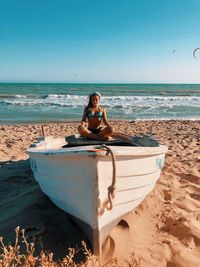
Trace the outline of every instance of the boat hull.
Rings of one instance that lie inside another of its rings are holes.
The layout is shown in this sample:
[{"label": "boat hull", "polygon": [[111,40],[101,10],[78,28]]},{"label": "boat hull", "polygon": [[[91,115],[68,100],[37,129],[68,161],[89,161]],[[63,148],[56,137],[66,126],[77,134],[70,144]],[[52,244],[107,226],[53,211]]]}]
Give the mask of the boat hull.
[{"label": "boat hull", "polygon": [[[110,147],[114,155],[114,164],[112,155],[103,149],[92,146],[82,146],[84,147],[59,149],[34,148],[27,151],[30,157],[31,167],[34,173],[35,178],[38,182],[43,192],[51,199],[54,204],[74,217],[83,230],[87,235],[92,245],[94,254],[98,255],[101,254],[102,245],[112,229],[121,219],[127,213],[139,205],[145,197],[153,188],[159,176],[164,163],[164,157],[167,150],[166,146],[152,147]],[[109,201],[108,187],[113,183],[113,171],[115,168],[115,182],[113,194]]]}]

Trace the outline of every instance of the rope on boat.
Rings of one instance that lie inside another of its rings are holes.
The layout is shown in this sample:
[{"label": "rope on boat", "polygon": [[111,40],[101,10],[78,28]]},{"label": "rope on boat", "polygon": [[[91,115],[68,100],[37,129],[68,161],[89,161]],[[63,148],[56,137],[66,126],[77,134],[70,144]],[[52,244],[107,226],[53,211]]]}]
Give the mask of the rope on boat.
[{"label": "rope on boat", "polygon": [[45,137],[44,126],[45,125],[41,125],[42,135],[44,137]]},{"label": "rope on boat", "polygon": [[104,200],[104,201],[101,205],[99,212],[99,215],[102,215],[104,213],[105,209],[108,210],[112,210],[113,206],[113,204],[112,200],[113,200],[115,196],[116,182],[116,169],[115,156],[113,152],[109,147],[104,144],[103,144],[99,146],[98,149],[102,149],[106,150],[108,156],[109,152],[110,153],[112,160],[113,173],[112,174],[112,182],[110,186],[108,186],[108,198]]}]

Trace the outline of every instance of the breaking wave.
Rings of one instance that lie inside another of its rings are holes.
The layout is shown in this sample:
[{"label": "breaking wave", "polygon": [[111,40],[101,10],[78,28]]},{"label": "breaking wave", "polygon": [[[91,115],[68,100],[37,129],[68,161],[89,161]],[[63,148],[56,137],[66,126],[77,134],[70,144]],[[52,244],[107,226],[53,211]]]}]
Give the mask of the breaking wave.
[{"label": "breaking wave", "polygon": [[[123,109],[131,108],[136,107],[157,107],[155,108],[164,107],[179,107],[183,106],[192,107],[200,107],[200,96],[106,96],[101,99],[102,105],[108,108]],[[15,95],[11,97],[3,96],[5,97],[0,97],[1,101],[0,100],[0,105],[26,106],[35,106],[42,105],[47,107],[56,106],[61,108],[72,107],[83,107],[87,104],[88,100],[88,96],[72,95],[68,95],[50,94],[45,96],[37,95]]]}]

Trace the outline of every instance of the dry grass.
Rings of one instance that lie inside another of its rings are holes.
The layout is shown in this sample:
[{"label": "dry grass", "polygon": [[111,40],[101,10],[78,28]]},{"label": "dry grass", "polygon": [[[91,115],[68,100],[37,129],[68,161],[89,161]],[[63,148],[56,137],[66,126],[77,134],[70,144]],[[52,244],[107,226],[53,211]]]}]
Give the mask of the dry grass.
[{"label": "dry grass", "polygon": [[[0,251],[0,267],[41,267],[86,267],[122,267],[124,264],[120,264],[116,258],[112,258],[104,264],[101,264],[99,258],[92,255],[91,251],[87,248],[86,243],[82,240],[82,250],[85,256],[86,260],[84,263],[75,263],[74,259],[76,254],[78,253],[78,250],[73,248],[69,248],[65,257],[58,261],[54,261],[54,256],[52,252],[46,252],[42,250],[38,256],[34,256],[35,250],[35,244],[27,241],[25,234],[25,229],[20,230],[20,226],[15,229],[16,234],[15,243],[12,245],[5,245],[1,236],[0,241],[1,246]],[[141,262],[133,255],[132,259],[128,266],[133,267],[141,267]]]}]

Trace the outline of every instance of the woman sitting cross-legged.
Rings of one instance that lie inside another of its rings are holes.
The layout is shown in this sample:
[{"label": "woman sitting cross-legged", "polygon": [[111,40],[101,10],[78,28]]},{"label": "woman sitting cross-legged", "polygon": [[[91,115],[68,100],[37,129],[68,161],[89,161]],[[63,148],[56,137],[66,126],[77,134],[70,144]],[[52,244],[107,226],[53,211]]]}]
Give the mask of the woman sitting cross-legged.
[{"label": "woman sitting cross-legged", "polygon": [[[113,131],[107,119],[106,113],[106,109],[102,107],[99,106],[100,98],[100,93],[96,92],[94,93],[89,95],[89,102],[87,106],[86,106],[84,110],[82,119],[81,124],[78,128],[79,134],[84,137],[97,140],[108,140],[110,135],[111,136]],[[105,126],[103,129],[102,125],[102,121],[103,122]]]}]

